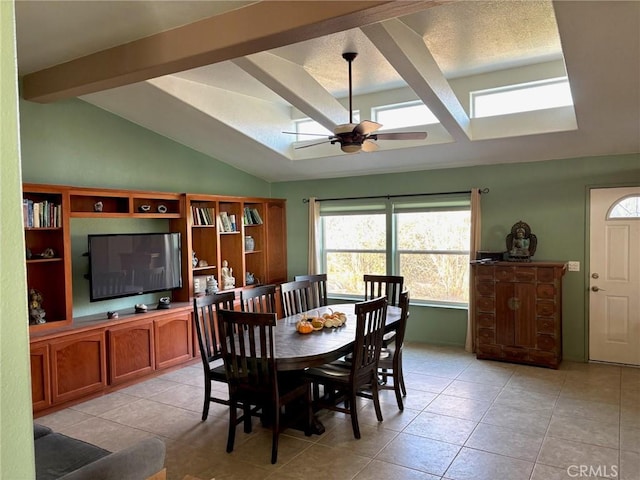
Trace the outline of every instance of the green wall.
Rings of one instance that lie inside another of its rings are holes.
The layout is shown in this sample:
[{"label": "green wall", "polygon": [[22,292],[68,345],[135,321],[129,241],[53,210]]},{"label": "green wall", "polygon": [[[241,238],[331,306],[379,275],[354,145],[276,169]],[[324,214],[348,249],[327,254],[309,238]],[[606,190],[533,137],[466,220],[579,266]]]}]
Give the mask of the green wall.
[{"label": "green wall", "polygon": [[[270,197],[270,184],[89,104],[81,100],[74,99],[45,105],[21,100],[20,105],[23,167],[22,171],[25,182],[43,183],[109,188]],[[76,317],[132,307],[133,303],[155,304],[160,294],[146,295],[135,298],[135,302],[129,298],[89,303],[88,281],[84,276],[88,270],[88,260],[83,255],[87,250],[87,234],[169,231],[168,222],[163,220],[129,219],[73,219],[71,223],[73,302],[73,313]]]},{"label": "green wall", "polygon": [[[24,181],[30,182],[183,192],[270,196],[289,199],[287,208],[289,277],[306,272],[307,242],[307,209],[302,199],[310,196],[327,197],[457,191],[477,187],[489,188],[490,192],[482,197],[482,249],[503,251],[505,236],[517,220],[527,221],[539,240],[535,260],[576,260],[581,262],[583,271],[567,273],[564,282],[565,297],[563,326],[565,359],[581,360],[586,359],[586,306],[585,283],[588,187],[640,183],[640,156],[636,154],[527,163],[517,163],[313,181],[287,182],[270,184],[167,139],[80,100],[70,100],[50,105],[42,105],[24,101],[20,103],[23,168]],[[464,344],[467,310],[412,306],[412,320],[408,328],[408,340],[457,345]],[[97,229],[116,230],[164,228],[157,225],[95,224],[74,222],[72,230],[74,307],[79,315],[119,308],[122,302],[89,304],[84,273],[86,268],[80,258],[88,233]]]},{"label": "green wall", "polygon": [[15,480],[35,478],[35,470],[31,402],[29,352],[28,344],[26,275],[24,261],[24,234],[21,215],[21,185],[15,52],[14,3],[10,1],[0,1],[0,209],[0,222],[2,226],[0,233],[0,457],[0,478]]},{"label": "green wall", "polygon": [[[539,240],[535,260],[581,261],[581,272],[567,272],[563,284],[563,336],[564,358],[581,361],[586,359],[587,324],[585,271],[588,258],[586,240],[587,235],[588,187],[622,185],[640,182],[640,154],[626,155],[448,169],[314,181],[273,183],[273,196],[287,199],[289,277],[307,272],[307,205],[301,200],[310,196],[320,198],[455,191],[477,187],[490,189],[489,193],[482,196],[482,250],[505,250],[505,238],[513,224],[520,220],[527,222]],[[467,310],[411,306],[411,320],[408,325],[407,339],[443,344],[464,345]]]}]

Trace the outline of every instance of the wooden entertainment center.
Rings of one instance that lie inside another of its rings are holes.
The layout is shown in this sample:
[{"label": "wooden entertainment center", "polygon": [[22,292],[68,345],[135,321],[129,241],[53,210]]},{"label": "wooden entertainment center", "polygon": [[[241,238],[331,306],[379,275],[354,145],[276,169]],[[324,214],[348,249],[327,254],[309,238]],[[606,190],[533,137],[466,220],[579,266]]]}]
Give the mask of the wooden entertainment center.
[{"label": "wooden entertainment center", "polygon": [[[45,323],[30,325],[32,398],[34,413],[41,415],[82,399],[110,391],[172,367],[193,361],[198,352],[192,326],[192,301],[198,278],[214,276],[222,290],[223,280],[221,270],[223,259],[234,267],[235,289],[250,288],[254,283],[247,284],[247,272],[251,273],[256,283],[280,283],[287,280],[286,249],[286,200],[267,198],[86,188],[56,185],[24,184],[27,288],[37,290],[45,300]],[[74,318],[72,304],[72,270],[70,221],[71,217],[90,218],[136,218],[168,220],[169,231],[181,233],[183,287],[172,292],[172,304],[170,309],[156,309],[154,304],[146,313],[120,312],[118,318],[108,319],[106,313]],[[220,212],[236,218],[235,228],[229,231],[221,228]],[[27,205],[29,201],[43,211],[34,225],[33,214],[28,225]],[[195,253],[204,262],[195,265],[191,262]]]}]

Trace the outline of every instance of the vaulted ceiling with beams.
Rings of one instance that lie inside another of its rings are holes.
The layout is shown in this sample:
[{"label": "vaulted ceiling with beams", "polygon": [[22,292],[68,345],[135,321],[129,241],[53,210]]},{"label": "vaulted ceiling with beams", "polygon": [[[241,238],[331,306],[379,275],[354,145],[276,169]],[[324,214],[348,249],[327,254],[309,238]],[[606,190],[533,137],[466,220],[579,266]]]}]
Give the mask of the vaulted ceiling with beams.
[{"label": "vaulted ceiling with beams", "polygon": [[[267,181],[312,179],[640,152],[640,1],[416,1],[290,2],[192,1],[16,1],[16,23],[19,73],[23,81],[22,94],[26,100],[44,103],[76,97]],[[327,143],[310,147],[284,131],[294,131],[297,119],[311,118],[331,131],[338,125],[349,123],[349,76],[343,52],[359,53],[353,64],[353,107],[363,119],[372,119],[372,108],[409,102],[423,102],[439,121],[389,131],[427,131],[426,140],[378,140],[376,152],[344,154],[338,145]],[[575,105],[485,118],[471,118],[469,92],[567,76]]]}]

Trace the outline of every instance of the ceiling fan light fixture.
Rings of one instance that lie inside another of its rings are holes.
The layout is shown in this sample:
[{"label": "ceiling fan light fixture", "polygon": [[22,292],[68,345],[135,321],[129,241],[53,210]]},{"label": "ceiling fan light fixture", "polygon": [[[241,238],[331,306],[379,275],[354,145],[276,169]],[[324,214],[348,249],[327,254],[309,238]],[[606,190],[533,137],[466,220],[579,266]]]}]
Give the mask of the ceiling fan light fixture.
[{"label": "ceiling fan light fixture", "polygon": [[355,153],[359,153],[362,149],[362,145],[360,144],[343,144],[345,143],[341,144],[341,150],[346,153],[352,154]]}]

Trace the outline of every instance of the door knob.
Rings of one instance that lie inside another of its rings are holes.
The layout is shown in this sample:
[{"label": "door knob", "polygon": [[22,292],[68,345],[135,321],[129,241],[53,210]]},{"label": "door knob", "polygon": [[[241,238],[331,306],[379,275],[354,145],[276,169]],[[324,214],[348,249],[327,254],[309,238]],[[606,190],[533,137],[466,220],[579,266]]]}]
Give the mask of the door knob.
[{"label": "door knob", "polygon": [[591,289],[593,292],[604,291],[606,290],[602,289],[601,290],[598,286],[594,286],[592,287],[591,288]]}]

